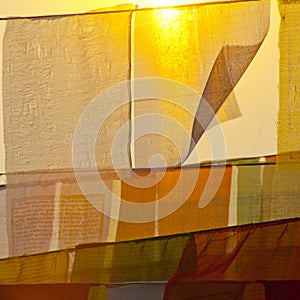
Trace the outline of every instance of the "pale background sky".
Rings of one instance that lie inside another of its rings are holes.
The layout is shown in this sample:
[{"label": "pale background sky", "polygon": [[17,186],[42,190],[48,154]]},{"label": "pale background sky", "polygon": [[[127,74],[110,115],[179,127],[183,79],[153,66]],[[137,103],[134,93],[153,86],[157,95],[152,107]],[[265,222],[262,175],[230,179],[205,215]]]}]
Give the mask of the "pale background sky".
[{"label": "pale background sky", "polygon": [[[236,97],[238,101],[242,115],[242,117],[222,124],[222,129],[226,138],[227,156],[229,158],[244,156],[258,156],[276,153],[278,92],[279,57],[278,48],[279,15],[276,0],[271,0],[271,26],[267,37],[257,55],[240,82],[235,89]],[[120,0],[106,0],[102,1],[90,0],[46,0],[42,1],[34,0],[2,0],[0,8],[0,17],[15,16],[24,16],[58,14],[62,14],[82,12],[129,2]],[[169,5],[176,5],[194,3],[194,1],[176,0],[172,1],[144,0],[137,0],[133,2],[141,7]],[[4,171],[4,160],[3,129],[1,117],[0,119],[0,173]],[[210,159],[210,148],[207,139],[203,138],[199,143],[202,150],[205,154],[201,156],[202,160]],[[4,30],[4,22],[0,26],[0,39],[1,41]],[[1,94],[2,75],[0,71],[0,92]],[[2,115],[2,105],[0,105],[0,118]],[[2,69],[2,58],[0,61],[0,69]],[[193,163],[193,161],[188,161],[188,163]],[[0,102],[2,98],[0,94]]]},{"label": "pale background sky", "polygon": [[[117,0],[59,0],[46,0],[42,1],[34,0],[9,0],[2,0],[0,8],[0,16],[19,16],[38,15],[57,14],[72,13],[83,12],[99,8],[112,6],[120,4],[128,3],[132,3],[137,4],[140,8],[143,7],[161,6],[168,5],[177,5],[193,3],[198,2],[202,2],[204,1],[180,0],[135,0],[131,1]],[[210,2],[209,0],[204,2]]]}]

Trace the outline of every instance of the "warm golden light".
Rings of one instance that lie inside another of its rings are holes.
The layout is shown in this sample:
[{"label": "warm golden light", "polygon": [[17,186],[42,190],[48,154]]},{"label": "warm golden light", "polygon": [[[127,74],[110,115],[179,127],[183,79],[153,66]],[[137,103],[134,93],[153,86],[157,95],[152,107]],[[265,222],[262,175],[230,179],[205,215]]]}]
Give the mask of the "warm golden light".
[{"label": "warm golden light", "polygon": [[155,13],[157,17],[158,20],[157,21],[162,29],[165,28],[167,28],[171,26],[172,28],[177,27],[178,23],[179,23],[178,20],[180,16],[180,12],[178,9],[166,8],[167,9],[156,10]]}]

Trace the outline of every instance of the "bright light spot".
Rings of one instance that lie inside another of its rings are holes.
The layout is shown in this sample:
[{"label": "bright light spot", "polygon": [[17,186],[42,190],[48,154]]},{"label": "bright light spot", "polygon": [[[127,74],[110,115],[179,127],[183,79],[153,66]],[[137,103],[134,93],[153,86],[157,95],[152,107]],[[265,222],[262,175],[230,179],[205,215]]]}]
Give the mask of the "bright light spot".
[{"label": "bright light spot", "polygon": [[173,9],[169,8],[171,9],[164,9],[158,10],[155,12],[158,18],[162,24],[162,25],[166,25],[173,21],[177,21],[176,20],[180,15],[180,11],[177,9]]}]

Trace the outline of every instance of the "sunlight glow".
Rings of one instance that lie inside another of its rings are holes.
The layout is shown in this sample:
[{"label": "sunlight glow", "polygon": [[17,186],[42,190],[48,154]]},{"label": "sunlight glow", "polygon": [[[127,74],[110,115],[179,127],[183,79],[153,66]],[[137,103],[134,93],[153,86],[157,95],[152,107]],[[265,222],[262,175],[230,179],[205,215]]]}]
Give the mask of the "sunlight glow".
[{"label": "sunlight glow", "polygon": [[174,27],[176,28],[178,24],[178,19],[180,16],[180,12],[178,9],[166,8],[168,9],[163,9],[155,11],[156,17],[157,15],[157,20],[160,24],[161,28],[165,28],[170,27],[171,24],[174,29]]}]

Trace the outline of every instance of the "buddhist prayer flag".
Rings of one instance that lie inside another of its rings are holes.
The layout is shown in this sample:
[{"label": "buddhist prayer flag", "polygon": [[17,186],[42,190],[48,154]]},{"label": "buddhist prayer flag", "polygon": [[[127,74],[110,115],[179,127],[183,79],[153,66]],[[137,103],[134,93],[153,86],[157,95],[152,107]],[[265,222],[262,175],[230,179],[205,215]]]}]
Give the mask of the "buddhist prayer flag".
[{"label": "buddhist prayer flag", "polygon": [[[232,1],[163,8],[139,9],[132,4],[82,14],[2,19],[2,99],[4,126],[5,170],[0,191],[0,298],[7,299],[158,299],[292,299],[299,289],[298,231],[300,214],[299,195],[299,156],[297,87],[298,81],[298,3],[278,3],[281,17],[279,44],[280,56],[279,99],[267,99],[274,91],[263,91],[271,110],[266,113],[262,101],[251,96],[256,87],[246,75],[255,74],[256,62],[261,59],[275,29],[268,0],[253,1]],[[276,129],[277,139],[272,136],[272,147],[265,147],[265,132],[269,132],[268,121],[278,105],[278,118],[269,131]],[[250,102],[257,108],[255,114],[245,109],[245,102]],[[246,93],[239,90],[245,81]],[[243,132],[243,139],[238,138],[238,131]]]}]

